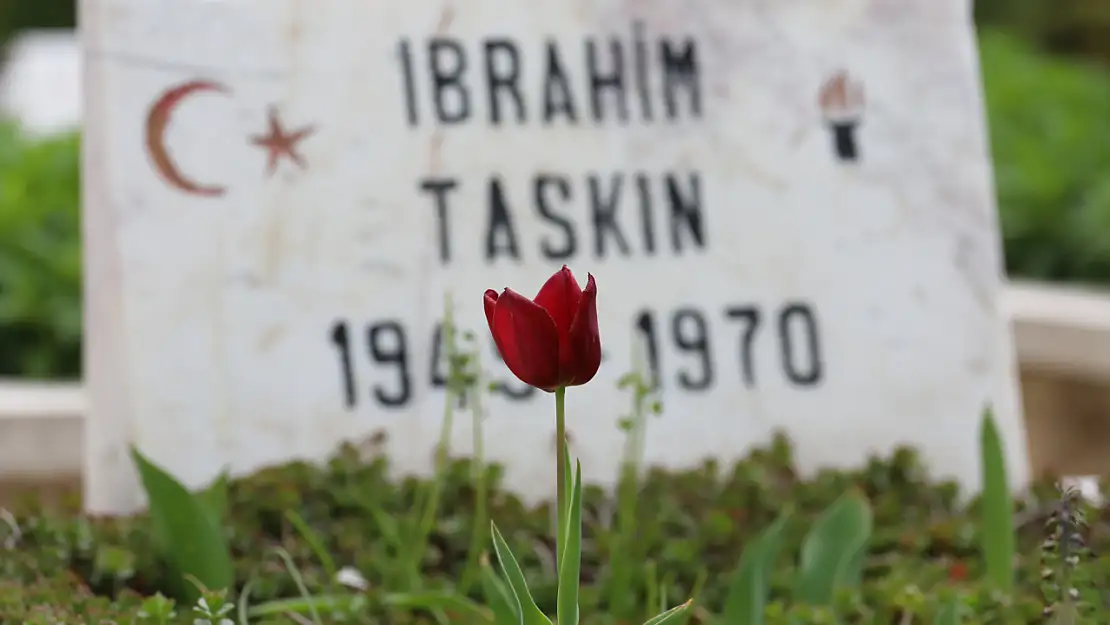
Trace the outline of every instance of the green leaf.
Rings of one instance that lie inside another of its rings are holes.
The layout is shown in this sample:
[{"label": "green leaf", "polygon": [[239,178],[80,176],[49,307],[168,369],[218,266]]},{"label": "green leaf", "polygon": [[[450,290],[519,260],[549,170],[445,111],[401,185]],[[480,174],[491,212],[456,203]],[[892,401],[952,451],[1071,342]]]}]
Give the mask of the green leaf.
[{"label": "green leaf", "polygon": [[[573,496],[573,490],[574,486],[571,482],[572,470],[572,466],[569,448],[571,447],[568,441],[564,448],[563,460],[564,466],[564,474],[566,478],[564,485],[564,497],[565,505],[569,507]],[[561,526],[557,528],[558,535],[557,546],[560,550],[560,554],[565,550],[563,546],[566,544],[566,526]],[[566,519],[568,515],[564,509],[557,517],[559,519]]]},{"label": "green leaf", "polygon": [[[570,496],[566,527],[564,533],[566,540],[563,546],[563,552],[560,563],[557,603],[557,622],[561,625],[579,625],[579,595],[582,529],[581,516],[582,501],[581,464],[577,461]],[[572,477],[568,471],[567,476]]]},{"label": "green leaf", "polygon": [[867,555],[867,549],[866,546],[858,551],[854,557],[850,559],[841,576],[837,583],[838,585],[848,587],[858,587],[862,581],[862,574]]},{"label": "green leaf", "polygon": [[654,617],[645,622],[644,625],[661,625],[674,619],[689,607],[692,603],[692,598],[684,603]]},{"label": "green leaf", "polygon": [[229,472],[226,468],[206,489],[198,494],[202,502],[207,506],[214,516],[221,525],[225,517],[228,501]]},{"label": "green leaf", "polygon": [[149,501],[150,515],[153,533],[158,536],[157,543],[167,549],[164,556],[178,579],[183,600],[192,602],[199,598],[198,590],[183,582],[186,576],[192,576],[207,588],[214,590],[231,588],[234,581],[232,562],[223,531],[211,507],[190,492],[174,478],[144,457],[136,448],[132,447],[131,453]]},{"label": "green leaf", "polygon": [[765,605],[769,591],[769,581],[781,547],[781,536],[790,515],[788,510],[761,532],[743,551],[740,562],[731,579],[723,613],[723,622],[729,625],[762,625],[764,618]]},{"label": "green leaf", "polygon": [[523,620],[519,612],[519,602],[512,597],[502,581],[493,570],[488,561],[483,558],[481,566],[481,580],[484,594],[487,604],[493,613],[496,625],[521,625]]},{"label": "green leaf", "polygon": [[1007,479],[1003,446],[991,412],[988,408],[984,414],[981,426],[982,488],[981,500],[982,510],[982,525],[979,530],[982,551],[984,555],[987,579],[1003,592],[1012,593],[1014,583],[1014,571],[1015,537],[1012,500]]},{"label": "green leaf", "polygon": [[853,569],[862,564],[861,551],[866,548],[872,529],[871,511],[868,502],[857,492],[849,492],[832,504],[817,520],[806,536],[802,545],[798,580],[794,596],[795,601],[816,606],[831,605],[834,589],[858,579],[859,572]]},{"label": "green leaf", "polygon": [[491,522],[492,537],[494,545],[502,570],[519,607],[522,625],[551,625],[551,621],[540,610],[536,604],[528,588],[522,571],[515,557],[501,534],[497,528],[495,523]]},{"label": "green leaf", "polygon": [[962,620],[960,616],[961,608],[961,604],[958,598],[953,597],[942,606],[935,616],[933,621],[933,625],[960,625]]}]

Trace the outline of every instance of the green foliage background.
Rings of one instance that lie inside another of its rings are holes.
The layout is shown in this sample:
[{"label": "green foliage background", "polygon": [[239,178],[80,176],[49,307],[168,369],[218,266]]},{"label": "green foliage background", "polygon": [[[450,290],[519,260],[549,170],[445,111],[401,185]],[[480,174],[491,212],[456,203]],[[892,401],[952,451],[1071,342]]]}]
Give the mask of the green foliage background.
[{"label": "green foliage background", "polygon": [[[689,471],[650,470],[617,502],[589,484],[583,492],[582,625],[632,625],[665,606],[697,598],[690,625],[736,625],[709,618],[726,604],[731,577],[745,547],[788,509],[794,510],[783,530],[779,553],[766,581],[771,589],[767,625],[891,623],[927,625],[946,597],[959,596],[968,608],[965,625],[1042,625],[1041,560],[1045,524],[1060,499],[1052,484],[1040,484],[1013,504],[1017,521],[1012,594],[1000,593],[988,575],[979,539],[989,504],[977,498],[964,507],[955,483],[930,481],[917,455],[905,448],[874,458],[852,471],[823,471],[806,479],[794,473],[794,453],[786,437],[780,437],[734,464],[711,461]],[[353,566],[369,583],[358,614],[322,614],[322,623],[361,625],[432,625],[428,613],[391,606],[388,595],[410,592],[408,562],[398,554],[394,523],[420,523],[422,494],[433,488],[427,479],[389,479],[389,444],[378,446],[346,445],[325,464],[295,462],[262,470],[227,485],[226,522],[237,590],[253,579],[251,601],[262,602],[300,596],[297,580],[288,574],[273,549],[286,549],[311,596],[339,595],[332,581],[337,567]],[[149,517],[81,517],[74,502],[55,514],[34,505],[14,510],[22,535],[0,561],[0,623],[130,623],[143,597],[172,586],[170,569],[159,553]],[[875,518],[858,586],[838,589],[832,603],[845,618],[836,622],[819,606],[807,605],[795,595],[804,539],[822,513],[846,492],[858,492],[869,501]],[[442,498],[417,569],[422,590],[457,589],[465,574],[475,522],[474,468],[468,459],[450,461],[443,476]],[[502,467],[486,466],[489,510],[519,561],[537,603],[550,614],[557,603],[557,580],[552,563],[551,504],[532,507],[502,488]],[[1110,601],[1110,555],[1089,555],[1081,560],[1090,600],[1104,616]],[[1110,510],[1084,509],[1090,523],[1085,535],[1091,554],[1110,554]],[[267,625],[294,622],[278,612],[252,622]],[[180,608],[174,624],[192,624],[196,614]],[[288,519],[294,510],[314,539]],[[480,583],[467,594],[481,602]],[[8,527],[0,522],[0,546]],[[1106,623],[1103,617],[1075,623]]]},{"label": "green foliage background", "polygon": [[[1110,285],[1110,65],[1051,56],[1037,48],[1051,44],[1054,36],[1029,34],[1024,38],[990,27],[979,34],[992,147],[1008,269],[1016,277]],[[0,374],[45,378],[79,377],[81,324],[78,137],[69,136],[33,142],[13,128],[0,126]],[[1022,17],[1026,0],[1014,0],[1013,11],[995,16],[992,2],[979,3],[982,20],[1006,22],[1019,33],[1032,28],[1040,18]],[[13,5],[0,2],[0,25]],[[1103,9],[1092,9],[1091,24],[1097,24]],[[1110,1],[1088,5],[1104,7],[1110,21]]]},{"label": "green foliage background", "polygon": [[1019,36],[1037,47],[1053,54],[1085,58],[1110,65],[1110,3],[1105,0],[974,0],[976,22],[982,27],[994,28],[1001,27]]},{"label": "green foliage background", "polygon": [[22,375],[34,377],[76,377],[80,372],[81,310],[81,261],[79,199],[79,153],[77,136],[69,136],[37,142],[25,140],[12,126],[0,126],[0,375]]},{"label": "green foliage background", "polygon": [[981,34],[981,52],[998,198],[1004,231],[1007,266],[1012,275],[1032,278],[1107,284],[1110,280],[1110,70],[1038,55],[1017,39],[995,32]]},{"label": "green foliage background", "polygon": [[4,47],[19,31],[29,28],[73,28],[76,23],[76,0],[2,0],[0,4],[0,48]]}]

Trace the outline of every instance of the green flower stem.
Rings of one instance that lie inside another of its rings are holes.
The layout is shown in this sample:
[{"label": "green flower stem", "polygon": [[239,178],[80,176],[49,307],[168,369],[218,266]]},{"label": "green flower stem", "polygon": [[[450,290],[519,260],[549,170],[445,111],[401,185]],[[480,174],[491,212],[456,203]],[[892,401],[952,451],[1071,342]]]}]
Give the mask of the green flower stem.
[{"label": "green flower stem", "polygon": [[[473,391],[468,393],[473,419],[472,435],[473,439],[472,478],[475,484],[474,523],[468,551],[467,562],[459,586],[460,591],[465,594],[469,591],[476,579],[480,579],[481,569],[480,557],[483,552],[483,539],[487,537],[488,527],[487,511],[488,491],[484,453],[484,439],[482,431],[482,422],[484,415],[481,403],[481,392]],[[483,379],[479,373],[476,388],[483,388],[482,383]]]},{"label": "green flower stem", "polygon": [[565,467],[566,443],[565,420],[565,386],[555,390],[556,406],[556,433],[557,447],[556,454],[557,476],[557,515],[556,570],[558,571],[562,561],[563,536],[566,520],[566,497],[565,486],[566,482]]}]

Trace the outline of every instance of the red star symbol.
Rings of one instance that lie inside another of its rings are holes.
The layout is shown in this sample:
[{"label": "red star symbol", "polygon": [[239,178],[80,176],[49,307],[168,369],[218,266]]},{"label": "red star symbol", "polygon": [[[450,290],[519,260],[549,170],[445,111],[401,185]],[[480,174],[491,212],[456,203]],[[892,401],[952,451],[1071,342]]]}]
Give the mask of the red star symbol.
[{"label": "red star symbol", "polygon": [[303,169],[307,167],[307,163],[297,151],[297,143],[315,131],[315,126],[303,127],[293,132],[287,133],[282,126],[275,108],[271,107],[268,113],[269,134],[265,135],[255,135],[250,138],[252,144],[264,148],[268,151],[268,161],[267,174],[272,176],[276,169],[280,158],[286,156]]}]

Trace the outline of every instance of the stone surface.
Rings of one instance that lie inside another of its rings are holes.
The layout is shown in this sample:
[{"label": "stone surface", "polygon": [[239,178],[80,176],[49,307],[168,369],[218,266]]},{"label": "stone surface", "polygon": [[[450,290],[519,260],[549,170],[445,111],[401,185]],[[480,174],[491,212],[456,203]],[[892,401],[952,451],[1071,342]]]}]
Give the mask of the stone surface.
[{"label": "stone surface", "polygon": [[[900,443],[920,446],[936,472],[978,485],[978,416],[991,404],[1006,440],[1015,486],[1028,475],[1010,331],[999,309],[1000,251],[970,9],[967,0],[728,1],[691,6],[678,0],[364,3],[329,0],[250,2],[100,0],[85,4],[88,63],[85,194],[89,353],[88,506],[96,511],[130,509],[141,502],[126,450],[133,443],[193,486],[205,483],[226,465],[238,472],[293,457],[321,457],[339,441],[386,429],[398,470],[426,472],[443,411],[442,391],[434,388],[435,329],[446,290],[454,294],[460,326],[477,331],[492,379],[501,385],[487,403],[486,452],[509,466],[508,485],[538,498],[553,488],[552,399],[521,387],[492,357],[479,298],[485,289],[509,286],[530,295],[562,264],[597,277],[606,362],[591,385],[568,393],[569,424],[589,480],[615,478],[622,435],[615,424],[631,401],[615,389],[637,346],[658,375],[665,414],[649,424],[648,461],[677,466],[740,455],[781,427],[794,437],[804,469],[850,464]],[[454,431],[460,452],[469,450],[470,416],[460,413]],[[621,64],[620,90],[606,77]]]}]

